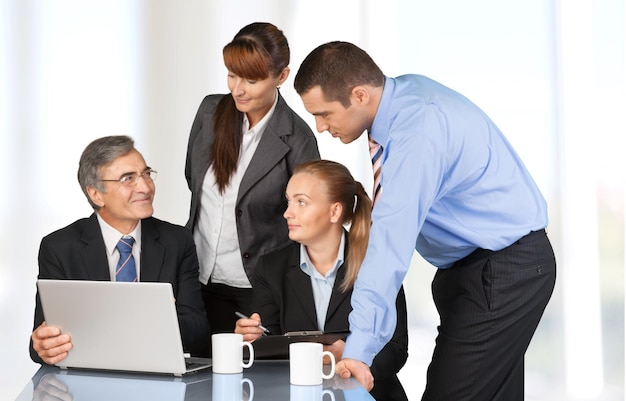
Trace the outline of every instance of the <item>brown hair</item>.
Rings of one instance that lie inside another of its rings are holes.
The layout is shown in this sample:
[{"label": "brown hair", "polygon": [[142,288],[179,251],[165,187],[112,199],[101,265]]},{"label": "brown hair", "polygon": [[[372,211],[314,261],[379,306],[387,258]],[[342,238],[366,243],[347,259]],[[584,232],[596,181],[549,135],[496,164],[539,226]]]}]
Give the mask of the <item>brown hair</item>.
[{"label": "brown hair", "polygon": [[339,101],[346,109],[350,104],[350,97],[352,89],[356,86],[369,84],[375,87],[384,86],[384,75],[380,69],[367,53],[352,43],[336,41],[324,44],[313,50],[303,61],[295,77],[294,86],[296,91],[300,96],[319,84],[326,101]]},{"label": "brown hair", "polygon": [[[231,42],[224,47],[223,52],[224,62],[228,70],[241,77],[252,80],[262,80],[270,77],[277,77],[290,62],[290,52],[287,40],[282,31],[271,23],[256,22],[246,26],[239,31]],[[211,153],[213,158],[212,163],[216,182],[221,194],[229,184],[232,175],[237,169],[242,139],[242,127],[243,115],[236,107],[232,95],[228,94],[221,99],[216,108],[213,118],[213,126],[215,133],[215,140],[212,145]]]},{"label": "brown hair", "polygon": [[325,183],[328,199],[332,202],[341,202],[343,210],[342,224],[352,223],[348,235],[349,243],[345,278],[341,285],[341,291],[350,290],[353,286],[367,249],[371,224],[371,215],[372,203],[361,183],[355,180],[348,169],[342,164],[327,160],[317,160],[298,164],[294,170],[294,175],[300,173],[306,173],[314,175]]}]

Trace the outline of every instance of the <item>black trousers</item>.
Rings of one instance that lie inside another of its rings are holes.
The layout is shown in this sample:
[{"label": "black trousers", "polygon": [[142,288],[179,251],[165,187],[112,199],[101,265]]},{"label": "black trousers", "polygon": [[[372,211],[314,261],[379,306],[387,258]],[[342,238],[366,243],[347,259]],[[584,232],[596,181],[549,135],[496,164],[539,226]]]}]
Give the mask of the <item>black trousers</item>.
[{"label": "black trousers", "polygon": [[[249,316],[252,306],[252,288],[241,288],[233,287],[223,284],[209,282],[207,285],[201,284],[201,291],[207,316],[210,326],[211,334],[229,332],[234,332],[236,320],[240,319],[235,314],[236,310]],[[204,355],[211,355],[211,343],[209,338]]]},{"label": "black trousers", "polygon": [[451,268],[438,270],[432,282],[433,298],[441,319],[432,360],[428,368],[426,388],[422,400],[427,401],[442,400],[515,401],[524,399],[524,355],[553,291],[556,278],[556,263],[553,250],[545,232],[541,230],[529,234],[507,248],[496,252],[480,249],[454,264]]}]

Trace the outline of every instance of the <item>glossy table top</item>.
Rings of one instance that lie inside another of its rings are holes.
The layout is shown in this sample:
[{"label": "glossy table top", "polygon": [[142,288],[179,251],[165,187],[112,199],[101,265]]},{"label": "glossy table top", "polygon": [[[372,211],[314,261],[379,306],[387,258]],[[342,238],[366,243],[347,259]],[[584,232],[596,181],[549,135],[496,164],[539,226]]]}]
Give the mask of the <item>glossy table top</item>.
[{"label": "glossy table top", "polygon": [[[343,379],[336,376],[319,386],[295,386],[289,384],[289,361],[255,361],[254,365],[240,374],[213,374],[210,369],[181,377],[146,374],[112,372],[77,369],[63,370],[53,367],[43,367],[37,371],[29,384],[33,391],[23,391],[22,395],[32,393],[32,400],[42,400],[53,399],[78,401],[87,400],[105,400],[128,401],[132,400],[171,401],[232,401],[236,400],[277,401],[287,400],[294,401],[327,401],[334,400],[367,401],[374,400],[366,390],[354,379]],[[21,396],[18,401],[24,401]]]}]

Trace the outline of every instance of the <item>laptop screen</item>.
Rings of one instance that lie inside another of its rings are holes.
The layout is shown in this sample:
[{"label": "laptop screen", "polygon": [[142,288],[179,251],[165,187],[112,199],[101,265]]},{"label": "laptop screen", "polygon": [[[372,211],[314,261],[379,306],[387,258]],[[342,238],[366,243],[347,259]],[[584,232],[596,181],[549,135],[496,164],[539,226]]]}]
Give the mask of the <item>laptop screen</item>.
[{"label": "laptop screen", "polygon": [[45,319],[49,326],[55,326],[71,336],[73,347],[67,358],[56,365],[63,367],[73,367],[97,369],[167,373],[180,375],[186,371],[182,345],[172,288],[170,283],[139,283],[75,280],[38,280],[37,284]]}]

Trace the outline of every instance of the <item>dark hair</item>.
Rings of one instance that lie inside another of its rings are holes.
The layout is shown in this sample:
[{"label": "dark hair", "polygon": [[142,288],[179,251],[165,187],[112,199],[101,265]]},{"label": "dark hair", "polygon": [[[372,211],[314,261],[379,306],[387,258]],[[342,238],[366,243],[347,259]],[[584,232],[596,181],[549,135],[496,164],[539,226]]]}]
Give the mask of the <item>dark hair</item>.
[{"label": "dark hair", "polygon": [[367,248],[371,223],[371,215],[372,203],[361,183],[355,180],[348,169],[342,164],[328,160],[316,160],[298,164],[294,170],[294,174],[305,173],[314,175],[325,183],[328,199],[332,202],[341,202],[343,210],[342,224],[351,224],[348,236],[349,244],[345,278],[341,285],[341,290],[346,291],[352,288],[365,255]]},{"label": "dark hair", "polygon": [[128,136],[107,136],[92,141],[84,150],[80,158],[77,177],[82,190],[94,210],[98,210],[99,206],[92,202],[87,191],[88,186],[94,188],[101,192],[105,192],[105,187],[100,179],[100,170],[111,163],[118,158],[127,154],[134,149],[134,140]]},{"label": "dark hair", "polygon": [[336,41],[324,44],[313,50],[303,61],[295,77],[294,86],[297,93],[301,95],[307,92],[315,86],[320,86],[326,101],[339,101],[346,109],[350,104],[351,91],[355,86],[368,84],[377,87],[384,86],[384,75],[380,69],[367,53],[352,43]]},{"label": "dark hair", "polygon": [[[231,42],[224,47],[223,52],[224,62],[227,68],[238,76],[252,80],[262,80],[270,77],[276,77],[288,66],[290,59],[290,52],[287,40],[282,31],[271,23],[256,22],[246,26],[239,31]],[[231,94],[223,96],[218,104],[213,116],[213,126],[215,133],[215,139],[212,145],[212,165],[218,189],[222,193],[229,184],[231,176],[237,169],[242,139],[242,127],[243,115],[237,109]]]}]

